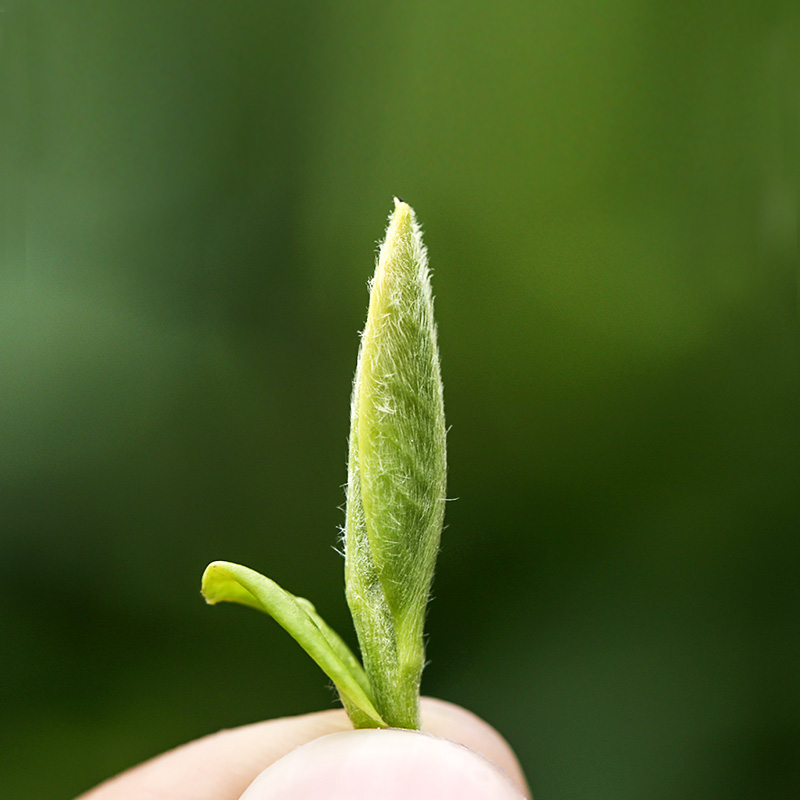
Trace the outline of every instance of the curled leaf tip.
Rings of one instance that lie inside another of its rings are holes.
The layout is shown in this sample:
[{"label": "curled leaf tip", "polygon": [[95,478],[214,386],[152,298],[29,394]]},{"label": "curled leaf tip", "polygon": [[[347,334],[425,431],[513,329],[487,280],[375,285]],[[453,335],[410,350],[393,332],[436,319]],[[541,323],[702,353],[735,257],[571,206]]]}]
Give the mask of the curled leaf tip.
[{"label": "curled leaf tip", "polygon": [[369,680],[358,660],[343,641],[319,615],[311,602],[293,595],[268,578],[246,567],[229,562],[217,561],[207,567],[203,576],[202,591],[208,603],[231,602],[251,607],[269,615],[293,637],[335,684],[351,718],[358,727],[382,727],[386,725],[374,704]]}]

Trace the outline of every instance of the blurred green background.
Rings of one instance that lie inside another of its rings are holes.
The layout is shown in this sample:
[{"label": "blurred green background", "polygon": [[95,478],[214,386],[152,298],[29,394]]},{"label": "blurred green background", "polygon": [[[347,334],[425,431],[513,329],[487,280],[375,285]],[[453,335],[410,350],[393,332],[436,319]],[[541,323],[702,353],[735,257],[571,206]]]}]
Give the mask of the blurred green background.
[{"label": "blurred green background", "polygon": [[19,799],[66,798],[157,752],[225,726],[331,707],[335,700],[322,674],[275,623],[240,608],[206,608],[198,594],[201,570],[212,559],[239,560],[309,598],[353,642],[336,544],[343,513],[349,392],[374,256],[395,193],[413,204],[425,228],[437,298],[451,465],[447,522],[432,602],[424,691],[465,705],[498,727],[516,748],[537,800],[608,798],[795,798],[800,796],[800,548],[797,273],[798,14],[793,0],[693,3],[688,0],[357,2],[31,0],[2,6],[2,273],[0,280],[0,622],[3,795]]}]

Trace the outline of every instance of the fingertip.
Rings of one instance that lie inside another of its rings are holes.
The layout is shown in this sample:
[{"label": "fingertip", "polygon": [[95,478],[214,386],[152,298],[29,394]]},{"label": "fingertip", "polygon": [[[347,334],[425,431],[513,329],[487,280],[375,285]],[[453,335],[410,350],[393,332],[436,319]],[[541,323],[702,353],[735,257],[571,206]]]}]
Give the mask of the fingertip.
[{"label": "fingertip", "polygon": [[424,733],[392,729],[373,729],[331,734],[309,742],[273,764],[258,776],[242,796],[241,800],[273,800],[290,797],[294,800],[309,800],[323,796],[330,800],[373,800],[377,797],[387,800],[439,800],[450,797],[466,800],[519,800],[523,797],[509,777],[486,758],[468,748],[446,739]]}]

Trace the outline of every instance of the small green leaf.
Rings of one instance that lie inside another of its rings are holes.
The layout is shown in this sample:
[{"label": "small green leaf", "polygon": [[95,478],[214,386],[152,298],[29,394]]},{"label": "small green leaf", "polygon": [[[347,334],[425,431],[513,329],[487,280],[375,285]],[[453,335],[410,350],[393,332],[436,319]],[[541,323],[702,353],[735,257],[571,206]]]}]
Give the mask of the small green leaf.
[{"label": "small green leaf", "polygon": [[202,592],[209,605],[221,602],[234,602],[254,608],[271,616],[295,639],[336,685],[345,706],[356,727],[380,727],[386,725],[372,702],[369,681],[360,664],[344,642],[321,618],[308,600],[294,596],[266,577],[245,567],[227,562],[217,561],[207,566],[202,581]]}]

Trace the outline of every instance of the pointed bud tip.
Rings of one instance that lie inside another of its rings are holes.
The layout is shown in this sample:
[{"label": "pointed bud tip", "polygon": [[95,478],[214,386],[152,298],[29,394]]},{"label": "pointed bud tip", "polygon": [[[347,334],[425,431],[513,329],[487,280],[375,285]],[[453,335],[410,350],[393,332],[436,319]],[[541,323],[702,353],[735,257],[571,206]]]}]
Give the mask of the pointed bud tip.
[{"label": "pointed bud tip", "polygon": [[389,229],[387,231],[387,239],[391,238],[391,231],[409,231],[415,218],[414,212],[410,205],[395,195],[394,200],[394,209],[390,215]]},{"label": "pointed bud tip", "polygon": [[413,213],[413,212],[409,204],[408,204],[401,198],[396,196],[393,198],[395,207],[394,209],[393,216],[397,216],[404,213]]}]

